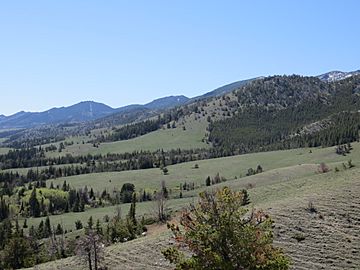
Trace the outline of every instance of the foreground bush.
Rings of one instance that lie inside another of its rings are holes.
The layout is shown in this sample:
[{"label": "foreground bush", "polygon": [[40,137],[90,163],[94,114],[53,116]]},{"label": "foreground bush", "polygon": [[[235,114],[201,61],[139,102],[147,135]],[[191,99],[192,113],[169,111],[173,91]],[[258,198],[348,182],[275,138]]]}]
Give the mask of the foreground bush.
[{"label": "foreground bush", "polygon": [[168,225],[174,234],[177,244],[175,247],[171,247],[163,251],[164,256],[172,263],[176,264],[176,269],[222,269],[230,270],[234,269],[263,270],[284,270],[289,269],[289,261],[280,249],[273,246],[273,235],[271,227],[272,223],[271,219],[261,211],[254,211],[248,214],[248,210],[243,207],[243,192],[234,192],[226,187],[214,193],[210,193],[204,192],[200,194],[200,200],[196,205],[192,205],[189,210],[183,212],[180,221],[180,227],[174,224]]}]

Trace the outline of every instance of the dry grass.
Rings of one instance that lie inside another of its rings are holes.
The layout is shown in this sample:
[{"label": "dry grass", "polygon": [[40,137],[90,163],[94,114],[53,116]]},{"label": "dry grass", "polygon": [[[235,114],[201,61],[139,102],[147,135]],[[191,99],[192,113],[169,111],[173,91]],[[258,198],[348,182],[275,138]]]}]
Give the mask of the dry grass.
[{"label": "dry grass", "polygon": [[[360,269],[360,183],[358,179],[360,168],[357,168],[336,173],[319,174],[286,181],[277,181],[269,179],[270,183],[264,183],[265,179],[249,191],[255,207],[264,209],[272,216],[275,222],[275,243],[283,248],[293,261],[292,269],[328,269],[332,270],[349,269]],[[149,236],[126,243],[113,245],[106,249],[106,263],[109,269],[171,269],[171,267],[163,258],[161,250],[172,243],[170,235],[162,226],[150,230]],[[76,256],[66,259],[41,265],[36,269],[82,269]],[[240,188],[238,179],[226,182],[235,189]],[[316,212],[310,212],[308,208],[309,201],[313,202]],[[261,180],[253,178],[257,181]]]},{"label": "dry grass", "polygon": [[[293,261],[293,269],[360,269],[360,184],[358,176],[360,172],[360,144],[354,144],[354,151],[346,157],[335,155],[333,148],[323,149],[313,149],[313,153],[309,154],[308,150],[303,149],[253,154],[198,162],[200,166],[198,170],[191,169],[193,163],[188,163],[171,166],[168,184],[172,186],[184,178],[177,177],[187,175],[195,180],[202,181],[203,177],[213,170],[224,174],[228,177],[228,181],[209,188],[218,188],[225,185],[237,190],[253,185],[249,191],[251,202],[250,207],[262,208],[272,216],[275,222],[275,243],[283,248]],[[126,243],[113,245],[106,249],[106,263],[109,269],[171,269],[170,265],[165,261],[160,251],[170,244],[170,234],[162,227],[153,229],[148,236]],[[69,222],[69,226],[73,226],[72,218],[87,219],[89,215],[102,217],[106,212],[113,213],[114,209],[110,207],[100,209],[92,209],[72,217],[70,213],[64,215],[51,217],[54,222],[59,219]],[[37,269],[82,269],[76,256],[69,258],[37,266]],[[197,193],[208,188],[203,186],[195,191],[183,192],[186,198],[171,200],[173,210],[179,209],[195,199]],[[144,178],[143,184],[148,186],[157,177],[150,177],[152,170],[146,170],[134,173],[134,180],[126,172],[118,173],[118,177],[123,176],[129,180],[138,181],[137,186],[141,184],[141,175],[147,176],[148,181]],[[246,168],[255,166],[258,162],[267,169],[264,173],[253,176],[234,179],[231,175],[237,175]],[[332,169],[327,173],[317,173],[318,164],[323,161]],[[351,158],[354,162],[355,168],[343,170],[342,164]],[[149,209],[148,203],[140,203],[138,208],[140,215]],[[311,212],[308,208],[310,200],[316,210]],[[339,172],[334,171],[335,166],[340,168]],[[127,209],[127,205],[123,205],[124,214]],[[29,219],[30,223],[39,221]]]}]

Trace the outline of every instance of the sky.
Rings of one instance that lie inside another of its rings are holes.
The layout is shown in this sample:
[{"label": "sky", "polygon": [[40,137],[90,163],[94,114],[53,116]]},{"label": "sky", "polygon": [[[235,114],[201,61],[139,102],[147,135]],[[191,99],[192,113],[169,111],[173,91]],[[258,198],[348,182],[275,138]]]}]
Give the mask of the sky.
[{"label": "sky", "polygon": [[283,1],[258,0],[246,1],[196,1],[176,0],[172,1],[102,0],[79,0],[43,1],[15,0],[11,1],[0,1],[0,114],[8,115],[20,111],[42,111],[54,107],[66,106],[82,101],[91,100],[117,107],[134,103],[142,104],[163,96],[182,94],[191,97],[199,95],[231,82],[261,76],[284,74],[316,75],[333,70],[350,71],[360,69],[360,26],[359,22],[360,0],[331,1],[315,0]]}]

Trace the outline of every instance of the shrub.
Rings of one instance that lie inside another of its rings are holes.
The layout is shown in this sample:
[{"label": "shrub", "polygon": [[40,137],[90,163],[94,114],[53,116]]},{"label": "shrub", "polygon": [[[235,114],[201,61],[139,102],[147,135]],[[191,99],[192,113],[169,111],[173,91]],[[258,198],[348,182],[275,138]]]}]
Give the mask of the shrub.
[{"label": "shrub", "polygon": [[317,213],[317,210],[312,201],[310,201],[308,202],[307,211],[309,211],[311,213]]},{"label": "shrub", "polygon": [[299,242],[304,241],[306,238],[304,234],[300,233],[296,233],[292,238],[298,241]]},{"label": "shrub", "polygon": [[76,230],[79,230],[83,228],[82,222],[79,220],[78,219],[75,223],[75,226]]},{"label": "shrub", "polygon": [[226,187],[213,193],[202,192],[198,204],[190,206],[190,209],[183,212],[180,219],[181,229],[175,223],[167,226],[172,230],[179,245],[188,249],[192,255],[190,257],[181,252],[177,246],[171,247],[163,251],[164,256],[172,263],[176,264],[176,269],[220,269],[233,270],[237,269],[278,270],[284,270],[289,269],[289,259],[283,254],[282,250],[273,246],[272,220],[261,211],[253,211],[250,216],[246,216],[248,211],[242,206],[243,202],[243,192],[233,192]]},{"label": "shrub", "polygon": [[330,171],[329,167],[324,163],[323,162],[321,163],[320,164],[318,168],[318,172],[321,173],[326,173]]}]

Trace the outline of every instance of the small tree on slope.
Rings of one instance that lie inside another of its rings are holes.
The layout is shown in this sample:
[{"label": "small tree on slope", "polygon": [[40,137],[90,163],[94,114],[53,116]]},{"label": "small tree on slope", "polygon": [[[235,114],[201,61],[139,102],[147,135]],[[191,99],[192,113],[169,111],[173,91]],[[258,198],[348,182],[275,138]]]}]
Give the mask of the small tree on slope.
[{"label": "small tree on slope", "polygon": [[[190,209],[182,213],[180,221],[181,229],[174,224],[168,225],[174,234],[178,245],[175,247],[171,247],[163,251],[164,256],[172,263],[176,264],[176,269],[214,269],[233,270],[238,269],[255,270],[284,270],[289,269],[289,260],[287,259],[280,248],[273,247],[273,236],[271,228],[272,222],[270,218],[261,211],[253,212],[246,216],[247,210],[242,206],[243,202],[243,192],[233,192],[226,187],[214,193],[200,193],[200,198],[197,205],[190,206]],[[190,252],[191,257],[184,254],[180,249],[184,249]]]}]

